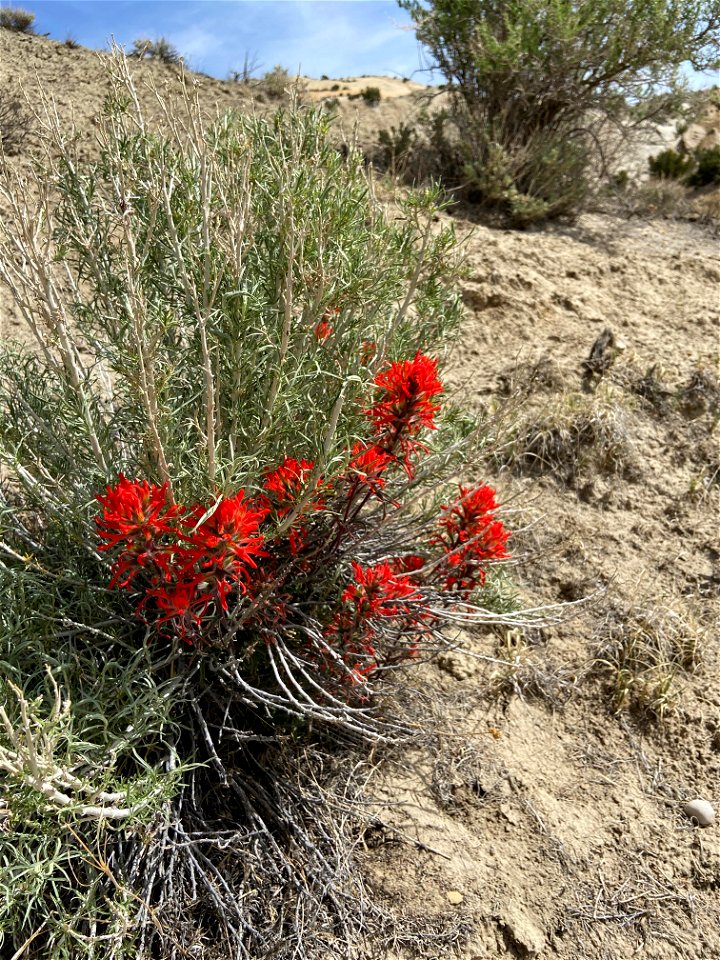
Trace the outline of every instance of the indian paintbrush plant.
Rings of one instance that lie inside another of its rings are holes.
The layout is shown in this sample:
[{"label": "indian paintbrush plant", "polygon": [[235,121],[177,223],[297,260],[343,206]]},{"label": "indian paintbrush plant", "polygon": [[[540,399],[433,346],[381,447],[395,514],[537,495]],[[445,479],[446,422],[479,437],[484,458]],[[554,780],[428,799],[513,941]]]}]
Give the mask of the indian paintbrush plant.
[{"label": "indian paintbrush plant", "polygon": [[459,323],[458,256],[452,228],[438,223],[439,191],[412,193],[391,222],[375,200],[359,154],[343,157],[332,145],[325,115],[296,107],[267,118],[204,118],[190,81],[181,77],[179,96],[155,91],[162,117],[156,129],[145,118],[126,58],[111,59],[111,90],[97,128],[96,159],[80,159],[77,139],[46,103],[43,160],[31,176],[4,169],[0,269],[31,335],[31,347],[5,342],[0,360],[0,619],[0,684],[7,697],[0,714],[0,927],[4,951],[34,957],[322,956],[387,931],[388,915],[369,898],[353,865],[353,786],[337,743],[391,741],[406,734],[396,692],[411,683],[407,667],[457,639],[448,624],[516,622],[518,615],[494,609],[493,566],[508,557],[508,536],[494,491],[484,483],[457,483],[480,432],[444,395],[440,371],[445,343]]}]

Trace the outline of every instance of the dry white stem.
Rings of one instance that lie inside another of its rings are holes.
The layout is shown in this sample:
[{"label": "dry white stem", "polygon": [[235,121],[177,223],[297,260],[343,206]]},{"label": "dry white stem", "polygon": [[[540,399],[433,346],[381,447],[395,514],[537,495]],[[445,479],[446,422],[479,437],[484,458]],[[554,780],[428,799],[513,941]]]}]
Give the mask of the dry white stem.
[{"label": "dry white stem", "polygon": [[127,805],[127,793],[101,791],[76,775],[69,767],[58,762],[56,755],[61,742],[66,740],[71,721],[69,700],[63,700],[59,689],[48,669],[48,674],[53,690],[53,702],[49,715],[41,718],[34,710],[35,705],[29,703],[21,689],[10,682],[6,684],[15,696],[19,715],[15,723],[11,720],[4,706],[0,706],[0,722],[9,746],[0,745],[0,770],[13,780],[38,792],[47,800],[49,809],[69,809],[82,818],[95,819],[126,819],[140,812],[145,803],[134,806]]},{"label": "dry white stem", "polygon": [[400,324],[406,316],[412,304],[419,281],[426,264],[425,256],[431,236],[432,226],[432,218],[429,217],[423,235],[416,266],[408,286],[405,298],[383,339],[382,345],[371,367],[374,372],[384,361],[388,347],[395,335]]}]

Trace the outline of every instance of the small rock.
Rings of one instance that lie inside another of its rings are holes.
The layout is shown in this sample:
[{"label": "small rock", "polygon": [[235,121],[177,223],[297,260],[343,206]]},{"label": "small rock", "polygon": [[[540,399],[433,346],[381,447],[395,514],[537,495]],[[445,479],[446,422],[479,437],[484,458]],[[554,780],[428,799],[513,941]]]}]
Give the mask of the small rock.
[{"label": "small rock", "polygon": [[530,916],[521,908],[513,904],[507,904],[501,915],[495,917],[517,951],[524,957],[534,957],[539,956],[544,952],[546,944],[545,938],[543,933]]},{"label": "small rock", "polygon": [[698,825],[704,827],[709,826],[715,821],[715,811],[712,805],[708,801],[701,799],[695,799],[685,804],[684,808],[684,813],[690,818],[696,821]]},{"label": "small rock", "polygon": [[453,905],[457,905],[461,904],[464,900],[464,895],[459,891],[455,890],[451,890],[446,893],[446,897],[449,903]]}]

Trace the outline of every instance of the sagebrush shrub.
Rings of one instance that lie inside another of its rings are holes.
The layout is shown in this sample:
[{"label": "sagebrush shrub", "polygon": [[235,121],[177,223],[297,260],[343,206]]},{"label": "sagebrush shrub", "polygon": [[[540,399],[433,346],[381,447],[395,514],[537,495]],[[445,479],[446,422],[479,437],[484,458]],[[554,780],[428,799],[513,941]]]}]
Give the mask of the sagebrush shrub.
[{"label": "sagebrush shrub", "polygon": [[15,32],[28,33],[34,33],[34,28],[35,14],[22,8],[4,7],[0,7],[0,29],[7,29]]},{"label": "sagebrush shrub", "polygon": [[[335,823],[307,770],[310,729],[357,738],[392,739],[404,727],[384,693],[400,680],[402,666],[444,646],[447,622],[497,622],[491,567],[507,556],[507,536],[494,492],[479,479],[457,486],[476,427],[443,396],[441,345],[459,324],[458,261],[452,228],[437,223],[438,191],[410,194],[392,221],[376,205],[358,153],[342,157],[329,141],[327,117],[295,106],[266,119],[228,115],[206,128],[187,88],[178,106],[160,96],[167,132],[161,136],[148,126],[123,57],[112,60],[112,89],[98,127],[100,159],[82,163],[75,135],[49,120],[44,172],[28,184],[21,173],[4,170],[0,268],[36,342],[34,351],[6,343],[0,358],[0,682],[13,706],[0,713],[0,759],[11,831],[0,836],[0,852],[8,877],[33,868],[33,883],[1,886],[0,925],[10,951],[32,942],[31,956],[114,958],[128,955],[182,957],[200,941],[220,941],[226,956],[295,957],[333,948],[323,930],[351,940],[370,914],[355,910],[346,821]],[[280,891],[288,909],[279,920],[273,905]]]},{"label": "sagebrush shrub", "polygon": [[427,47],[433,63],[447,81],[451,107],[450,116],[462,147],[462,165],[471,170],[472,199],[496,206],[500,183],[489,181],[489,191],[481,185],[492,152],[500,153],[509,193],[506,205],[512,217],[527,221],[577,212],[592,189],[593,179],[604,172],[618,122],[625,122],[629,107],[637,115],[645,113],[660,87],[678,94],[678,79],[684,64],[691,61],[697,69],[716,69],[719,64],[720,9],[716,0],[679,0],[673,4],[648,3],[643,0],[577,0],[571,3],[552,0],[426,0],[398,0],[415,22],[418,40]]},{"label": "sagebrush shrub", "polygon": [[279,100],[287,97],[289,89],[292,84],[292,79],[288,71],[281,65],[276,65],[273,69],[265,73],[261,82],[261,87],[270,98]]}]

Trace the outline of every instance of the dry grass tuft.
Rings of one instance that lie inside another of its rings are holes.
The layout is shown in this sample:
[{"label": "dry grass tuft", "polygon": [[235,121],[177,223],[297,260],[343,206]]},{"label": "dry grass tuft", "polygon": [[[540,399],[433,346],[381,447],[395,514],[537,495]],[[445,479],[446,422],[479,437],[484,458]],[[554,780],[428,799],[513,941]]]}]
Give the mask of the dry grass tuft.
[{"label": "dry grass tuft", "polygon": [[683,412],[692,417],[701,416],[708,413],[712,416],[720,416],[720,382],[716,374],[708,368],[698,368],[692,372],[688,381],[681,390],[679,396],[680,402]]},{"label": "dry grass tuft", "polygon": [[522,699],[541,701],[553,707],[558,707],[566,703],[574,687],[575,677],[572,671],[558,666],[549,661],[541,648],[542,632],[538,638],[533,638],[529,631],[515,628],[499,632],[495,651],[496,659],[494,668],[489,679],[490,690],[497,696],[516,696]]},{"label": "dry grass tuft", "polygon": [[622,197],[626,215],[638,217],[676,219],[685,219],[693,215],[693,192],[680,182],[670,179],[653,179],[638,185],[636,189],[626,191]]},{"label": "dry grass tuft", "polygon": [[629,475],[635,470],[626,406],[622,405],[618,393],[609,388],[604,388],[595,394],[571,393],[565,394],[539,408],[533,407],[523,411],[511,425],[503,443],[499,445],[496,456],[499,463],[522,475],[548,475],[573,487],[581,477],[591,471],[607,475]]},{"label": "dry grass tuft", "polygon": [[9,155],[16,154],[21,148],[30,129],[30,116],[19,97],[10,90],[6,89],[0,92],[0,152]]},{"label": "dry grass tuft", "polygon": [[596,651],[592,666],[609,680],[613,711],[635,710],[661,718],[676,709],[680,698],[682,677],[696,671],[702,659],[707,633],[681,601],[671,604],[647,598],[641,605],[611,607],[595,634]]}]

